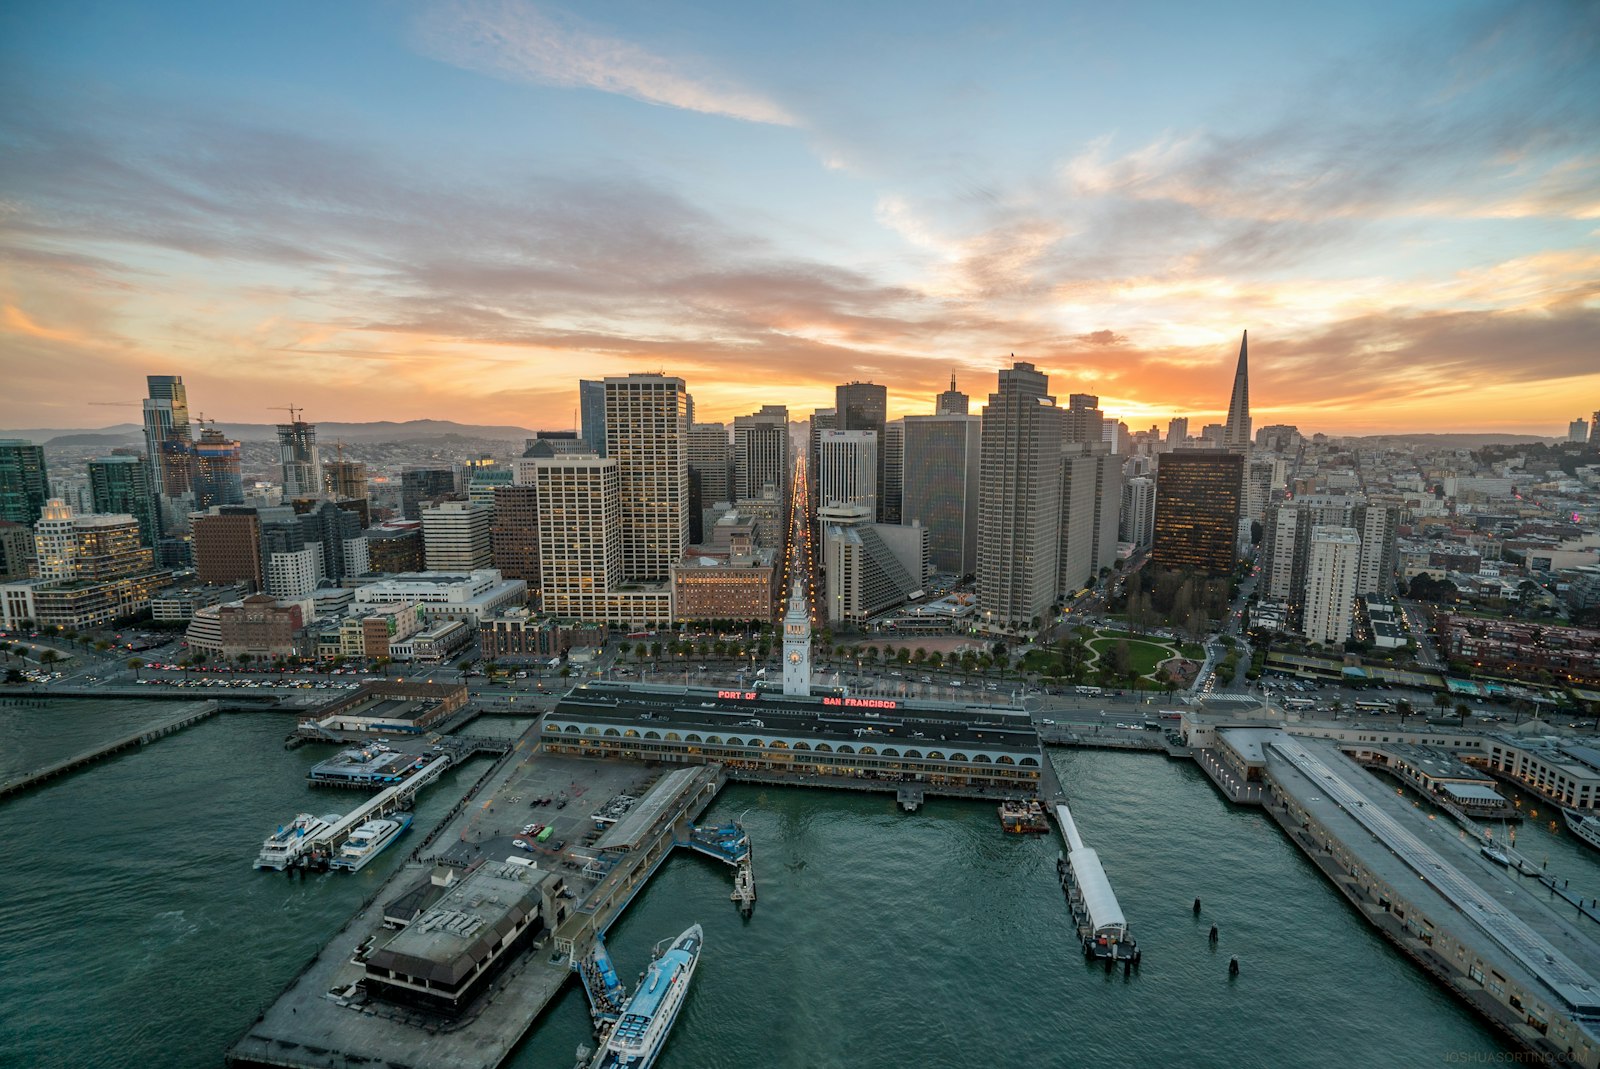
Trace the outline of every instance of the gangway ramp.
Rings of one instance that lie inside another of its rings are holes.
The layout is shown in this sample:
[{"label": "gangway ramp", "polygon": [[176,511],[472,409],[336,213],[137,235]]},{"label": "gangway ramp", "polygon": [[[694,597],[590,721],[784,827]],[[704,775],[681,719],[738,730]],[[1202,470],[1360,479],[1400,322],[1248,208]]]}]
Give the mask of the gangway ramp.
[{"label": "gangway ramp", "polygon": [[324,864],[356,828],[367,821],[406,808],[420,789],[436,780],[454,763],[449,753],[440,753],[422,769],[400,783],[387,788],[344,816],[321,834],[307,840],[300,854],[303,863]]}]

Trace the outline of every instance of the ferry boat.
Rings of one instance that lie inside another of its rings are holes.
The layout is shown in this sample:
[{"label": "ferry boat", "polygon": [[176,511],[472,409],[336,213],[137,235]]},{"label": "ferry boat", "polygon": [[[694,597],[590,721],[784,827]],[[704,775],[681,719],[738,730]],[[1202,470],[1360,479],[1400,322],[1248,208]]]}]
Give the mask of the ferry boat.
[{"label": "ferry boat", "polygon": [[590,1069],[650,1069],[660,1054],[683,1003],[703,945],[703,929],[697,923],[681,934],[666,951],[652,961],[634,994],[622,1011],[590,1065]]},{"label": "ferry boat", "polygon": [[265,839],[260,853],[254,864],[255,869],[271,868],[281,872],[294,864],[306,846],[307,842],[328,829],[341,818],[337,816],[317,817],[302,812],[289,825],[280,827]]},{"label": "ferry boat", "polygon": [[1046,814],[1041,804],[1036,800],[1002,802],[998,808],[998,815],[1004,831],[1015,834],[1048,832],[1050,828]]},{"label": "ferry boat", "polygon": [[1566,825],[1574,834],[1578,838],[1590,846],[1600,850],[1600,817],[1593,815],[1582,815],[1563,810],[1563,818]]},{"label": "ferry boat", "polygon": [[412,824],[412,815],[408,813],[397,813],[390,817],[367,821],[352,831],[336,857],[329,862],[331,868],[354,872],[363,867],[404,832]]}]

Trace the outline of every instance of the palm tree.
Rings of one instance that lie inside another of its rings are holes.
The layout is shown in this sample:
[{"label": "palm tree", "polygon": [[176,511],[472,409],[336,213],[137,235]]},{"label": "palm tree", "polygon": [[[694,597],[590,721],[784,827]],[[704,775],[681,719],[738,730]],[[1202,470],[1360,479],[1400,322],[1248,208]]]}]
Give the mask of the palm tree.
[{"label": "palm tree", "polygon": [[126,665],[129,669],[133,670],[136,680],[140,679],[139,671],[143,664],[142,658],[133,657],[127,660]]}]

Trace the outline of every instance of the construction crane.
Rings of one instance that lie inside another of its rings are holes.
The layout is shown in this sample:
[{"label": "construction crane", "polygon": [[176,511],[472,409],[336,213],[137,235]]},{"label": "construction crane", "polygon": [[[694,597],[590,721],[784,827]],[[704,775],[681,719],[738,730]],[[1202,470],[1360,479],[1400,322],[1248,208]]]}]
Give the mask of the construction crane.
[{"label": "construction crane", "polygon": [[207,419],[201,412],[193,418],[193,422],[199,424],[204,429],[209,424],[211,429],[214,429],[217,422],[215,419]]},{"label": "construction crane", "polygon": [[303,407],[296,407],[291,403],[287,406],[269,406],[269,410],[280,411],[289,411],[292,423],[296,423],[300,422],[299,413],[303,412]]}]

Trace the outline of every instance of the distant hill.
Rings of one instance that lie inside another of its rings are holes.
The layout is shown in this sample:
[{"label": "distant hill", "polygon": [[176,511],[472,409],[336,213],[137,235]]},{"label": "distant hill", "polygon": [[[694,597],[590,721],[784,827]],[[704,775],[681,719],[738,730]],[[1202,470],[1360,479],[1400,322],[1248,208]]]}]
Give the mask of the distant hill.
[{"label": "distant hill", "polygon": [[[410,442],[455,439],[494,440],[516,442],[532,437],[534,432],[521,427],[467,425],[441,420],[414,420],[402,422],[384,421],[364,423],[320,422],[316,424],[319,442],[331,442],[339,438],[349,442]],[[120,424],[109,427],[89,429],[29,429],[0,432],[0,436],[20,438],[61,448],[84,447],[112,447],[142,441],[142,427],[137,424]],[[218,423],[216,428],[224,434],[242,441],[265,442],[275,441],[275,425]]]},{"label": "distant hill", "polygon": [[1414,433],[1360,436],[1352,439],[1358,441],[1395,441],[1424,446],[1454,449],[1475,449],[1494,444],[1555,444],[1563,442],[1564,438],[1520,434],[1498,433]]}]

